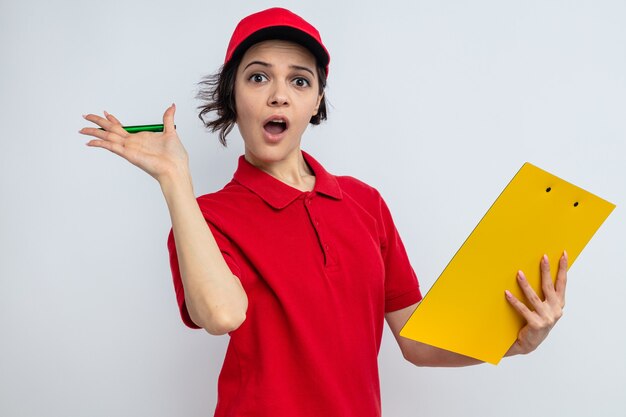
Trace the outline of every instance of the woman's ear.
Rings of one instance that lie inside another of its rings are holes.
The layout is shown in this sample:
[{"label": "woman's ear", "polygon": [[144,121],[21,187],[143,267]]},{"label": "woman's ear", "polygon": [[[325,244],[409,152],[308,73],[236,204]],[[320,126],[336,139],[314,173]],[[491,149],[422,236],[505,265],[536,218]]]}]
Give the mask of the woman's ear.
[{"label": "woman's ear", "polygon": [[324,95],[324,93],[323,93],[318,96],[318,97],[316,105],[314,109],[313,116],[316,116],[318,113],[321,101]]}]

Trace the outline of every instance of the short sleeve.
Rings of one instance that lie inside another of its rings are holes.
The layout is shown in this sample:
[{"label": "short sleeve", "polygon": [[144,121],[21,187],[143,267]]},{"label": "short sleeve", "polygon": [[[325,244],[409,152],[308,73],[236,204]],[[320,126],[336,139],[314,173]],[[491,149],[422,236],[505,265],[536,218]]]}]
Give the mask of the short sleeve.
[{"label": "short sleeve", "polygon": [[[173,230],[171,227],[167,241],[167,246],[169,254],[170,265],[173,281],[176,298],[180,313],[183,323],[190,328],[195,329],[202,328],[193,322],[186,307],[185,296],[185,291],[181,277]],[[209,227],[223,256],[226,263],[234,275],[241,278],[241,270],[234,256],[235,251],[231,242],[219,229],[207,221]]]},{"label": "short sleeve", "polygon": [[419,302],[422,298],[417,277],[411,265],[403,243],[393,221],[390,211],[384,200],[380,197],[379,204],[379,209],[380,221],[382,225],[381,249],[385,267],[385,313],[395,311],[409,306]]}]

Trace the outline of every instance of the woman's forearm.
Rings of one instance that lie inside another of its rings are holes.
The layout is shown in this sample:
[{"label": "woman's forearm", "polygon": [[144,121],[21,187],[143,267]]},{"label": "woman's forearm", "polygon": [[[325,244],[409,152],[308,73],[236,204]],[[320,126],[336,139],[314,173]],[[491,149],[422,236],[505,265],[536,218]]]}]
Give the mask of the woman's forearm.
[{"label": "woman's forearm", "polygon": [[195,197],[190,173],[185,169],[160,179],[160,183],[170,214],[181,276],[185,293],[185,301],[191,319],[212,334],[224,334],[239,327],[245,319],[247,307],[247,296],[238,278],[232,274],[222,255],[216,242],[200,210]]}]

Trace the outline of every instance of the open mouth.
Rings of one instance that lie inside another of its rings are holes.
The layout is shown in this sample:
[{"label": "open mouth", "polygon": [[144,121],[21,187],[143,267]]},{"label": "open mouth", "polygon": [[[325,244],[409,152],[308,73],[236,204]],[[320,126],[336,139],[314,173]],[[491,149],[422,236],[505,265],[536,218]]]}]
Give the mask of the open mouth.
[{"label": "open mouth", "polygon": [[287,128],[287,124],[285,120],[279,119],[275,119],[267,122],[264,126],[264,130],[270,134],[273,135],[278,135],[284,132]]}]

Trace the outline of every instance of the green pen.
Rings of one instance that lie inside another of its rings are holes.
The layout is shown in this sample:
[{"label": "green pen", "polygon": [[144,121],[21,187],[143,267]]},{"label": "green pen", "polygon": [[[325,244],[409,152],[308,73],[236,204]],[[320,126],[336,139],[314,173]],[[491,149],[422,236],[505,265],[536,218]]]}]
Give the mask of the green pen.
[{"label": "green pen", "polygon": [[[151,132],[163,132],[164,128],[164,124],[155,124],[151,125],[146,125],[126,126],[122,126],[123,129],[130,133],[134,133],[146,131]],[[99,128],[99,130],[104,130],[103,128]],[[176,125],[173,127],[176,128]]]}]

